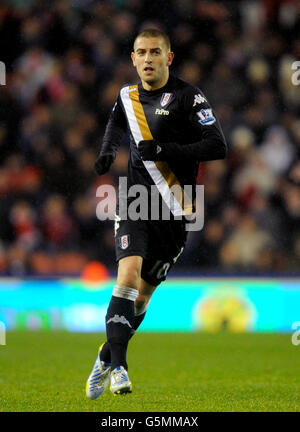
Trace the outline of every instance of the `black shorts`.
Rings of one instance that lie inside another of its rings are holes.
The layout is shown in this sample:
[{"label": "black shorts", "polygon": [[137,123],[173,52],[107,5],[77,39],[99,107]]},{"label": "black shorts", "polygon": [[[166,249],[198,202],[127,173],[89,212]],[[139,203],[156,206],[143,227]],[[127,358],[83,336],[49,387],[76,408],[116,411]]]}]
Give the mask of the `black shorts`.
[{"label": "black shorts", "polygon": [[116,259],[117,263],[122,258],[135,255],[143,257],[143,262],[141,276],[145,281],[154,286],[158,285],[165,280],[169,271],[183,251],[185,245],[187,234],[185,227],[186,222],[183,220],[173,220],[169,221],[161,220],[157,221],[145,220],[139,220],[135,221],[129,220],[120,220],[116,215],[115,228],[115,237]]}]

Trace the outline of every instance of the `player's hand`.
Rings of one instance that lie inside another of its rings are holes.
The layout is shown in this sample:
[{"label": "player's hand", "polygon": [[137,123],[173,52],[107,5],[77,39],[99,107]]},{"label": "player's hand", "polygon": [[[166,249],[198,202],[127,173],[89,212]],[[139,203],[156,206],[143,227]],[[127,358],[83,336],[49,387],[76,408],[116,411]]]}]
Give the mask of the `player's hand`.
[{"label": "player's hand", "polygon": [[144,140],[139,142],[138,146],[138,150],[142,160],[149,161],[162,161],[166,160],[165,149],[166,144],[159,143],[158,141],[154,140]]},{"label": "player's hand", "polygon": [[110,154],[105,154],[107,155],[99,155],[94,165],[94,171],[100,176],[108,172],[110,168],[110,167],[114,160],[114,156]]}]

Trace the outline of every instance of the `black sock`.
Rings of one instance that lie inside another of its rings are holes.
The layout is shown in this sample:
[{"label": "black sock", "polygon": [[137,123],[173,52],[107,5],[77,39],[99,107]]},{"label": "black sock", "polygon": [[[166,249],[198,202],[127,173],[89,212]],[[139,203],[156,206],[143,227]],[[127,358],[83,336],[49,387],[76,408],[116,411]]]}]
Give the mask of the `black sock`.
[{"label": "black sock", "polygon": [[126,360],[127,348],[134,320],[134,301],[127,298],[117,297],[113,295],[108,308],[106,318],[106,325],[107,341],[109,345],[111,357],[111,371],[118,366],[123,366],[127,371],[128,367]]},{"label": "black sock", "polygon": [[106,363],[111,363],[111,359],[110,348],[108,342],[106,341],[101,350],[100,355],[100,360],[105,362]]},{"label": "black sock", "polygon": [[[108,342],[105,342],[104,346],[102,348],[100,356],[100,360],[101,360],[107,363],[111,363],[111,360],[110,347]],[[131,339],[134,335],[136,331],[142,322],[146,314],[146,310],[143,314],[135,316],[129,339]]]}]

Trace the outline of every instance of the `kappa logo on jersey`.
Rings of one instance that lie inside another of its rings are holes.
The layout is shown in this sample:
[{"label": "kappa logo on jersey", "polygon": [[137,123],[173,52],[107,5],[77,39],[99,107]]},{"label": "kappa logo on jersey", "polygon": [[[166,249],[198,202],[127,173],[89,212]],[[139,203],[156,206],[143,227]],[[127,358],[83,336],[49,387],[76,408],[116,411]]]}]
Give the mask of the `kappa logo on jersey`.
[{"label": "kappa logo on jersey", "polygon": [[121,249],[125,250],[126,249],[128,248],[130,241],[130,236],[128,235],[124,235],[120,237],[120,245]]},{"label": "kappa logo on jersey", "polygon": [[213,124],[216,120],[212,112],[212,109],[208,108],[210,109],[201,109],[197,114],[199,118],[199,122],[203,125],[209,125]]},{"label": "kappa logo on jersey", "polygon": [[201,104],[205,102],[207,102],[206,98],[204,97],[199,93],[200,94],[196,94],[194,97],[194,102],[193,107],[197,105],[197,104]]},{"label": "kappa logo on jersey", "polygon": [[173,93],[163,93],[163,95],[162,95],[160,103],[162,107],[166,106],[171,100],[173,95]]}]

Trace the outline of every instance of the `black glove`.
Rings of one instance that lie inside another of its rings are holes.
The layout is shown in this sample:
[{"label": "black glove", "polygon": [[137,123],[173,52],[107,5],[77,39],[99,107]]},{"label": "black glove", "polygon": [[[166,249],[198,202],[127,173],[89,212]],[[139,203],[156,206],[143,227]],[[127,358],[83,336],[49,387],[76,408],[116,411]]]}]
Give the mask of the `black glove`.
[{"label": "black glove", "polygon": [[110,167],[113,162],[115,158],[114,155],[110,154],[106,154],[102,155],[99,155],[94,165],[94,171],[100,176],[108,172],[110,168]]},{"label": "black glove", "polygon": [[155,140],[144,140],[139,142],[138,146],[138,150],[142,159],[146,161],[146,160],[153,161],[165,161],[167,158],[167,150],[168,144],[162,143],[159,142],[154,139]]}]

